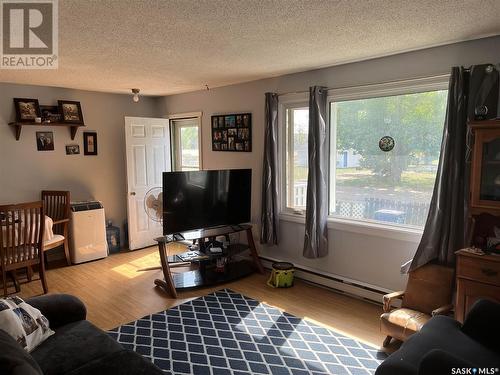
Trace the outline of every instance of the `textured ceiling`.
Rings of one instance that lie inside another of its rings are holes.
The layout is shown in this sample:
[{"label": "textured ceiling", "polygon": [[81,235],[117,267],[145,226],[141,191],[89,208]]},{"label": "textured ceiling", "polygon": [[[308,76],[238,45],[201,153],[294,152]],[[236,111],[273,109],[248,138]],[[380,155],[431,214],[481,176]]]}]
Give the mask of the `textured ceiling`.
[{"label": "textured ceiling", "polygon": [[27,71],[0,70],[0,81],[112,92],[130,92],[130,88],[137,87],[146,95],[164,95],[201,89],[207,84],[211,87],[220,86],[386,55],[459,41],[500,34],[500,0],[332,0],[328,1],[262,0],[177,0],[143,0],[59,0],[59,70]]}]

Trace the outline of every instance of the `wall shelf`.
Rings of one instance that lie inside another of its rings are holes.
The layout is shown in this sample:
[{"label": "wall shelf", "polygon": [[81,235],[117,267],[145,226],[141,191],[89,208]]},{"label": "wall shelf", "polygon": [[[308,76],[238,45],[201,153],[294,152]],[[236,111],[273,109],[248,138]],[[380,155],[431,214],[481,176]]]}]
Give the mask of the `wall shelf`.
[{"label": "wall shelf", "polygon": [[45,122],[40,123],[32,122],[10,122],[9,125],[15,128],[15,139],[19,141],[23,125],[24,126],[36,126],[41,128],[45,128],[53,126],[62,126],[70,128],[71,141],[75,138],[78,128],[86,125],[82,124],[75,124],[56,122],[49,122],[51,123]]}]

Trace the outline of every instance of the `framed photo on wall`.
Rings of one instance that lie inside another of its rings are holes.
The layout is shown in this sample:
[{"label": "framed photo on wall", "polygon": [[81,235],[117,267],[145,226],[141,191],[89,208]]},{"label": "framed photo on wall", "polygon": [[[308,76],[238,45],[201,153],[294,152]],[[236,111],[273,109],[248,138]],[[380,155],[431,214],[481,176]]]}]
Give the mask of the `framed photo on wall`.
[{"label": "framed photo on wall", "polygon": [[14,102],[16,114],[16,122],[35,122],[36,118],[41,117],[41,113],[38,99],[14,98]]},{"label": "framed photo on wall", "polygon": [[252,151],[252,134],[251,129],[252,121],[252,117],[251,113],[242,113],[238,114],[216,115],[211,116],[212,140],[212,151],[250,152]]},{"label": "framed photo on wall", "polygon": [[66,155],[75,155],[80,154],[80,146],[77,144],[73,144],[71,145],[66,145]]},{"label": "framed photo on wall", "polygon": [[84,131],[83,136],[84,155],[97,155],[97,133],[93,132],[85,132]]},{"label": "framed photo on wall", "polygon": [[75,124],[84,124],[82,111],[80,102],[76,101],[58,100],[59,113],[61,117],[61,122]]},{"label": "framed photo on wall", "polygon": [[54,151],[54,139],[53,132],[48,132],[42,131],[44,132],[36,132],[36,136],[37,150],[40,151]]},{"label": "framed photo on wall", "polygon": [[44,123],[59,122],[61,121],[61,117],[59,113],[59,109],[58,106],[40,105],[41,117],[42,122]]}]

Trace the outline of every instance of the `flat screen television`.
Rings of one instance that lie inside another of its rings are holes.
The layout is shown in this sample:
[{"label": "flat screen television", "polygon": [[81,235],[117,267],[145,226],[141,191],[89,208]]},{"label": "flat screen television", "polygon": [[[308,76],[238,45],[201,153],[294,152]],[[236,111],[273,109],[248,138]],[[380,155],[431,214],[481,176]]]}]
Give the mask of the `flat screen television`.
[{"label": "flat screen television", "polygon": [[168,235],[200,229],[226,225],[235,225],[249,222],[251,218],[251,169],[231,169],[229,170],[217,170],[170,172],[163,172],[163,229],[164,235]]}]

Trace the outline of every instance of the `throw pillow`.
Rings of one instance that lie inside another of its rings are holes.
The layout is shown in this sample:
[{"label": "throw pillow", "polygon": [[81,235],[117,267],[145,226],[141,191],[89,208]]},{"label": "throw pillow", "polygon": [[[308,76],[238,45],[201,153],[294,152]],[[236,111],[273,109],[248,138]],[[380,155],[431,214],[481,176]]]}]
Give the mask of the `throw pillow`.
[{"label": "throw pillow", "polygon": [[41,343],[54,333],[49,327],[49,323],[39,310],[31,306],[19,297],[16,296],[0,299],[0,328],[6,332],[26,350],[30,352],[36,348]]}]

